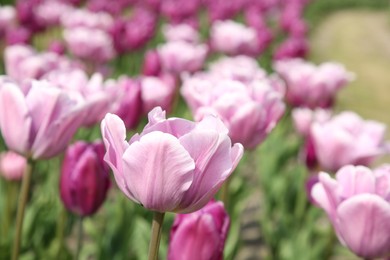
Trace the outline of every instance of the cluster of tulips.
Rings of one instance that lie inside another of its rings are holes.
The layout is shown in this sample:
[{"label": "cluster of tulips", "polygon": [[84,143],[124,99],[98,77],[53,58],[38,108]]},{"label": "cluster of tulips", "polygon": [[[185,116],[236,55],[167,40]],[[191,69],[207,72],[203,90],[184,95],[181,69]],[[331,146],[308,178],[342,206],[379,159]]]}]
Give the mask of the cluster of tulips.
[{"label": "cluster of tulips", "polygon": [[[9,183],[22,180],[13,236],[12,259],[19,259],[25,211],[28,204],[36,164],[59,157],[61,161],[58,193],[66,209],[83,219],[96,213],[103,203],[115,203],[105,199],[110,192],[117,196],[120,190],[126,197],[154,214],[149,250],[149,259],[158,259],[162,223],[166,212],[177,213],[171,230],[167,259],[222,259],[230,224],[229,213],[224,204],[228,202],[230,179],[241,172],[233,173],[246,151],[254,150],[264,142],[283,116],[290,117],[297,131],[304,140],[299,159],[305,163],[310,174],[307,181],[308,200],[325,210],[340,242],[361,258],[372,259],[390,254],[390,167],[385,165],[373,170],[368,168],[376,157],[390,152],[385,140],[386,126],[378,122],[365,120],[350,111],[332,115],[337,92],[354,79],[354,75],[338,63],[327,62],[317,66],[303,59],[308,52],[307,35],[308,27],[302,16],[308,1],[301,0],[176,0],[66,1],[32,0],[17,2],[15,6],[0,6],[0,42],[5,70],[0,79],[0,124],[1,136],[0,175]],[[260,67],[258,60],[267,53],[273,54],[268,57],[272,72]],[[134,76],[127,75],[126,58],[138,74]],[[195,121],[165,115],[185,109],[181,114]],[[80,247],[74,254],[79,257]],[[116,185],[111,184],[112,175]]]}]

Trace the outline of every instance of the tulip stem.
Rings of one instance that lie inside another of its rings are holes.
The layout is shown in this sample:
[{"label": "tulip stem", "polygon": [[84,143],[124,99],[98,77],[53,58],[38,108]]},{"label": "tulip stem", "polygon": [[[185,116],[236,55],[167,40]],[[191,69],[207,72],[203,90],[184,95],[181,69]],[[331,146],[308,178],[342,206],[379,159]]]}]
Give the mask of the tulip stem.
[{"label": "tulip stem", "polygon": [[158,212],[154,212],[152,226],[151,238],[149,246],[149,254],[148,259],[151,260],[157,260],[158,258],[158,254],[161,237],[162,225],[165,213]]},{"label": "tulip stem", "polygon": [[229,196],[229,188],[232,176],[229,176],[228,178],[223,185],[221,189],[221,196],[220,198],[222,202],[223,202],[226,209],[228,208]]},{"label": "tulip stem", "polygon": [[80,255],[81,250],[83,241],[83,218],[81,215],[78,220],[77,227],[77,247],[76,251],[75,260],[78,260]]},{"label": "tulip stem", "polygon": [[16,228],[13,247],[12,256],[12,260],[17,260],[19,257],[20,246],[21,242],[21,238],[23,226],[24,215],[28,197],[30,187],[31,179],[34,163],[33,161],[29,159],[25,174],[23,175],[21,191],[20,192],[17,212],[16,223]]}]

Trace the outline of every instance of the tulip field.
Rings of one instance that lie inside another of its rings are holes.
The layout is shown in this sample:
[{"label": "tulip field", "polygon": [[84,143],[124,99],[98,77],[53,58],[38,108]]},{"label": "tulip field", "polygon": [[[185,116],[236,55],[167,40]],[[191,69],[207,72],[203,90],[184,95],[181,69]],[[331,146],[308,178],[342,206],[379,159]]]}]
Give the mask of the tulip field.
[{"label": "tulip field", "polygon": [[389,2],[385,0],[22,0],[2,0],[0,4],[0,260],[92,259],[245,260],[321,260],[390,259],[390,152],[387,101],[390,28]]}]

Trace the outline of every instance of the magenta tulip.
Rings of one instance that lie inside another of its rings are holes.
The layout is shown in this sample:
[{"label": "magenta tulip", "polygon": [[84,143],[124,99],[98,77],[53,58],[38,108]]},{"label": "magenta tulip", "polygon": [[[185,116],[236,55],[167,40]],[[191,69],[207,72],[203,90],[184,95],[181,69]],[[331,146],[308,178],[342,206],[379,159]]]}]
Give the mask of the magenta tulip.
[{"label": "magenta tulip", "polygon": [[88,144],[82,141],[80,141],[68,147],[62,164],[60,182],[60,192],[61,198],[66,208],[70,211],[81,216],[88,216],[93,214],[97,211],[104,201],[110,184],[109,173],[109,168],[103,159],[104,155],[104,144],[100,141]]},{"label": "magenta tulip", "polygon": [[4,152],[0,154],[0,175],[4,177],[5,179],[13,181],[18,181],[22,180],[23,175],[26,171],[27,167],[27,162],[26,158],[14,152],[10,151],[6,152]]},{"label": "magenta tulip", "polygon": [[322,172],[319,176],[319,181],[312,189],[312,196],[316,204],[325,210],[331,221],[338,237],[341,243],[346,246],[357,255],[365,259],[372,259],[385,256],[390,254],[390,173],[389,168],[383,168],[374,172],[367,168],[362,166],[345,166],[338,171],[336,175],[336,179],[332,179],[327,173]]},{"label": "magenta tulip", "polygon": [[134,135],[128,143],[126,139],[126,130],[122,120],[115,115],[107,114],[101,125],[102,134],[106,149],[105,160],[112,168],[117,185],[128,198],[150,210],[161,212],[174,212],[187,213],[195,211],[207,204],[235,168],[243,153],[242,144],[232,144],[227,134],[229,132],[220,120],[211,116],[205,118],[201,122],[196,123],[179,118],[165,119],[165,112],[160,108],[155,108],[148,115],[149,121],[142,133]]},{"label": "magenta tulip", "polygon": [[14,82],[8,79],[0,79],[0,129],[5,142],[9,149],[24,155],[33,159],[48,158],[58,155],[64,150],[74,134],[83,122],[87,105],[84,103],[80,103],[70,97],[66,92],[54,87],[43,81],[33,81],[31,86],[24,86],[22,88]]},{"label": "magenta tulip", "polygon": [[211,201],[201,209],[190,214],[178,214],[176,217],[171,230],[168,254],[168,260],[179,260],[183,259],[190,260],[219,260],[223,259],[223,253],[225,242],[230,224],[230,220],[222,202]]}]

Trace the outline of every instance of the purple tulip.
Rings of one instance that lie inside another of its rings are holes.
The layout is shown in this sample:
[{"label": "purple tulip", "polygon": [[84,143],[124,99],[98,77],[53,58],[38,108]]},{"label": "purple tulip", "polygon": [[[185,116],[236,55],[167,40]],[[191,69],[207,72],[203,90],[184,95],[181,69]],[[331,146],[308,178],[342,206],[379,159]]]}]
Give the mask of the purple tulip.
[{"label": "purple tulip", "polygon": [[206,118],[200,122],[196,123],[179,118],[165,119],[165,113],[161,108],[155,108],[148,115],[149,121],[141,134],[134,135],[128,143],[126,139],[126,130],[122,120],[115,115],[107,114],[101,125],[102,134],[106,149],[105,160],[112,168],[117,185],[128,198],[150,210],[162,212],[171,212],[188,213],[198,210],[208,203],[235,168],[243,153],[242,145],[236,144],[232,145],[231,141],[227,134],[228,130],[219,119],[211,116]]},{"label": "purple tulip", "polygon": [[301,59],[292,59],[290,60],[284,60],[275,62],[274,67],[276,71],[286,83],[287,87],[287,93],[286,98],[288,103],[295,107],[301,106],[311,108],[313,109],[318,107],[323,108],[327,108],[331,107],[334,101],[336,93],[354,79],[354,75],[350,72],[348,72],[342,64],[327,62],[317,66]]},{"label": "purple tulip", "polygon": [[110,14],[103,12],[93,12],[83,9],[76,8],[66,15],[61,17],[61,23],[65,29],[70,29],[78,27],[82,27],[92,29],[98,29],[103,31],[107,33],[111,29],[114,24],[114,19]]},{"label": "purple tulip", "polygon": [[106,82],[107,88],[107,92],[114,96],[114,102],[111,108],[111,112],[119,116],[124,122],[126,129],[132,129],[136,128],[143,113],[143,107],[141,95],[141,86],[139,81],[131,79],[127,77],[120,77],[117,81],[111,80]]},{"label": "purple tulip", "polygon": [[316,122],[312,125],[310,134],[312,138],[319,163],[323,169],[335,172],[343,166],[348,164],[359,165],[368,165],[379,155],[384,154],[386,150],[384,140],[386,128],[384,124],[374,121],[364,120],[356,114],[352,112],[344,112],[323,123]]},{"label": "purple tulip", "polygon": [[161,70],[161,64],[159,56],[156,50],[148,50],[145,55],[144,57],[144,61],[142,69],[142,74],[146,76],[157,76],[160,74]]},{"label": "purple tulip", "polygon": [[165,1],[161,1],[161,13],[167,17],[171,20],[181,20],[182,18],[196,16],[198,9],[200,8],[201,0],[163,0]]},{"label": "purple tulip", "polygon": [[11,45],[26,44],[30,42],[32,37],[32,34],[30,30],[24,27],[15,27],[17,28],[13,28],[6,31],[5,37],[6,43],[7,45]]},{"label": "purple tulip", "polygon": [[310,132],[311,126],[314,122],[324,123],[330,119],[332,114],[330,110],[318,108],[314,110],[312,110],[308,108],[296,108],[292,110],[292,117],[294,126],[297,132],[304,137],[310,136]]},{"label": "purple tulip", "polygon": [[342,168],[336,173],[336,179],[332,179],[327,173],[322,172],[319,176],[319,181],[312,189],[312,196],[316,204],[325,210],[332,224],[341,243],[346,246],[357,255],[365,259],[372,259],[385,256],[390,254],[390,172],[388,167],[373,172],[368,168],[361,166],[354,167],[349,165]]},{"label": "purple tulip", "polygon": [[12,181],[18,181],[22,180],[22,178],[27,168],[27,162],[26,158],[14,152],[10,151],[6,152],[4,152],[0,154],[0,175],[4,177],[6,179]]},{"label": "purple tulip", "polygon": [[216,0],[204,0],[204,3],[208,12],[209,21],[214,22],[218,20],[224,20],[231,19],[239,12],[242,7],[242,5],[243,1],[236,1]]},{"label": "purple tulip", "polygon": [[273,56],[274,60],[279,60],[297,58],[305,58],[309,51],[309,45],[307,40],[303,37],[295,37],[293,36],[288,38],[278,46]]},{"label": "purple tulip", "polygon": [[104,153],[104,144],[100,141],[88,144],[82,141],[79,141],[69,147],[66,151],[61,170],[60,185],[60,192],[61,198],[66,208],[70,211],[81,216],[89,216],[95,213],[104,202],[109,186],[110,188],[109,168],[103,159]]},{"label": "purple tulip", "polygon": [[52,41],[48,47],[48,51],[54,52],[55,53],[59,55],[64,55],[66,51],[66,48],[63,42],[54,40],[55,41]]},{"label": "purple tulip", "polygon": [[230,224],[230,220],[222,202],[211,201],[200,210],[199,210],[190,214],[177,214],[171,230],[170,237],[170,241],[168,253],[168,260],[179,260],[183,259],[190,260],[219,260],[223,259],[223,252],[226,239]]},{"label": "purple tulip", "polygon": [[145,8],[137,8],[133,11],[133,15],[129,19],[121,18],[116,20],[114,25],[110,31],[114,44],[115,48],[118,53],[123,53],[136,50],[142,47],[154,36],[157,20],[157,15]]},{"label": "purple tulip", "polygon": [[9,79],[0,79],[0,129],[5,142],[9,149],[34,159],[46,159],[57,155],[63,151],[72,137],[84,120],[86,108],[86,104],[78,102],[70,97],[66,92],[54,87],[43,81],[33,81],[31,86],[25,86],[21,87]]}]

